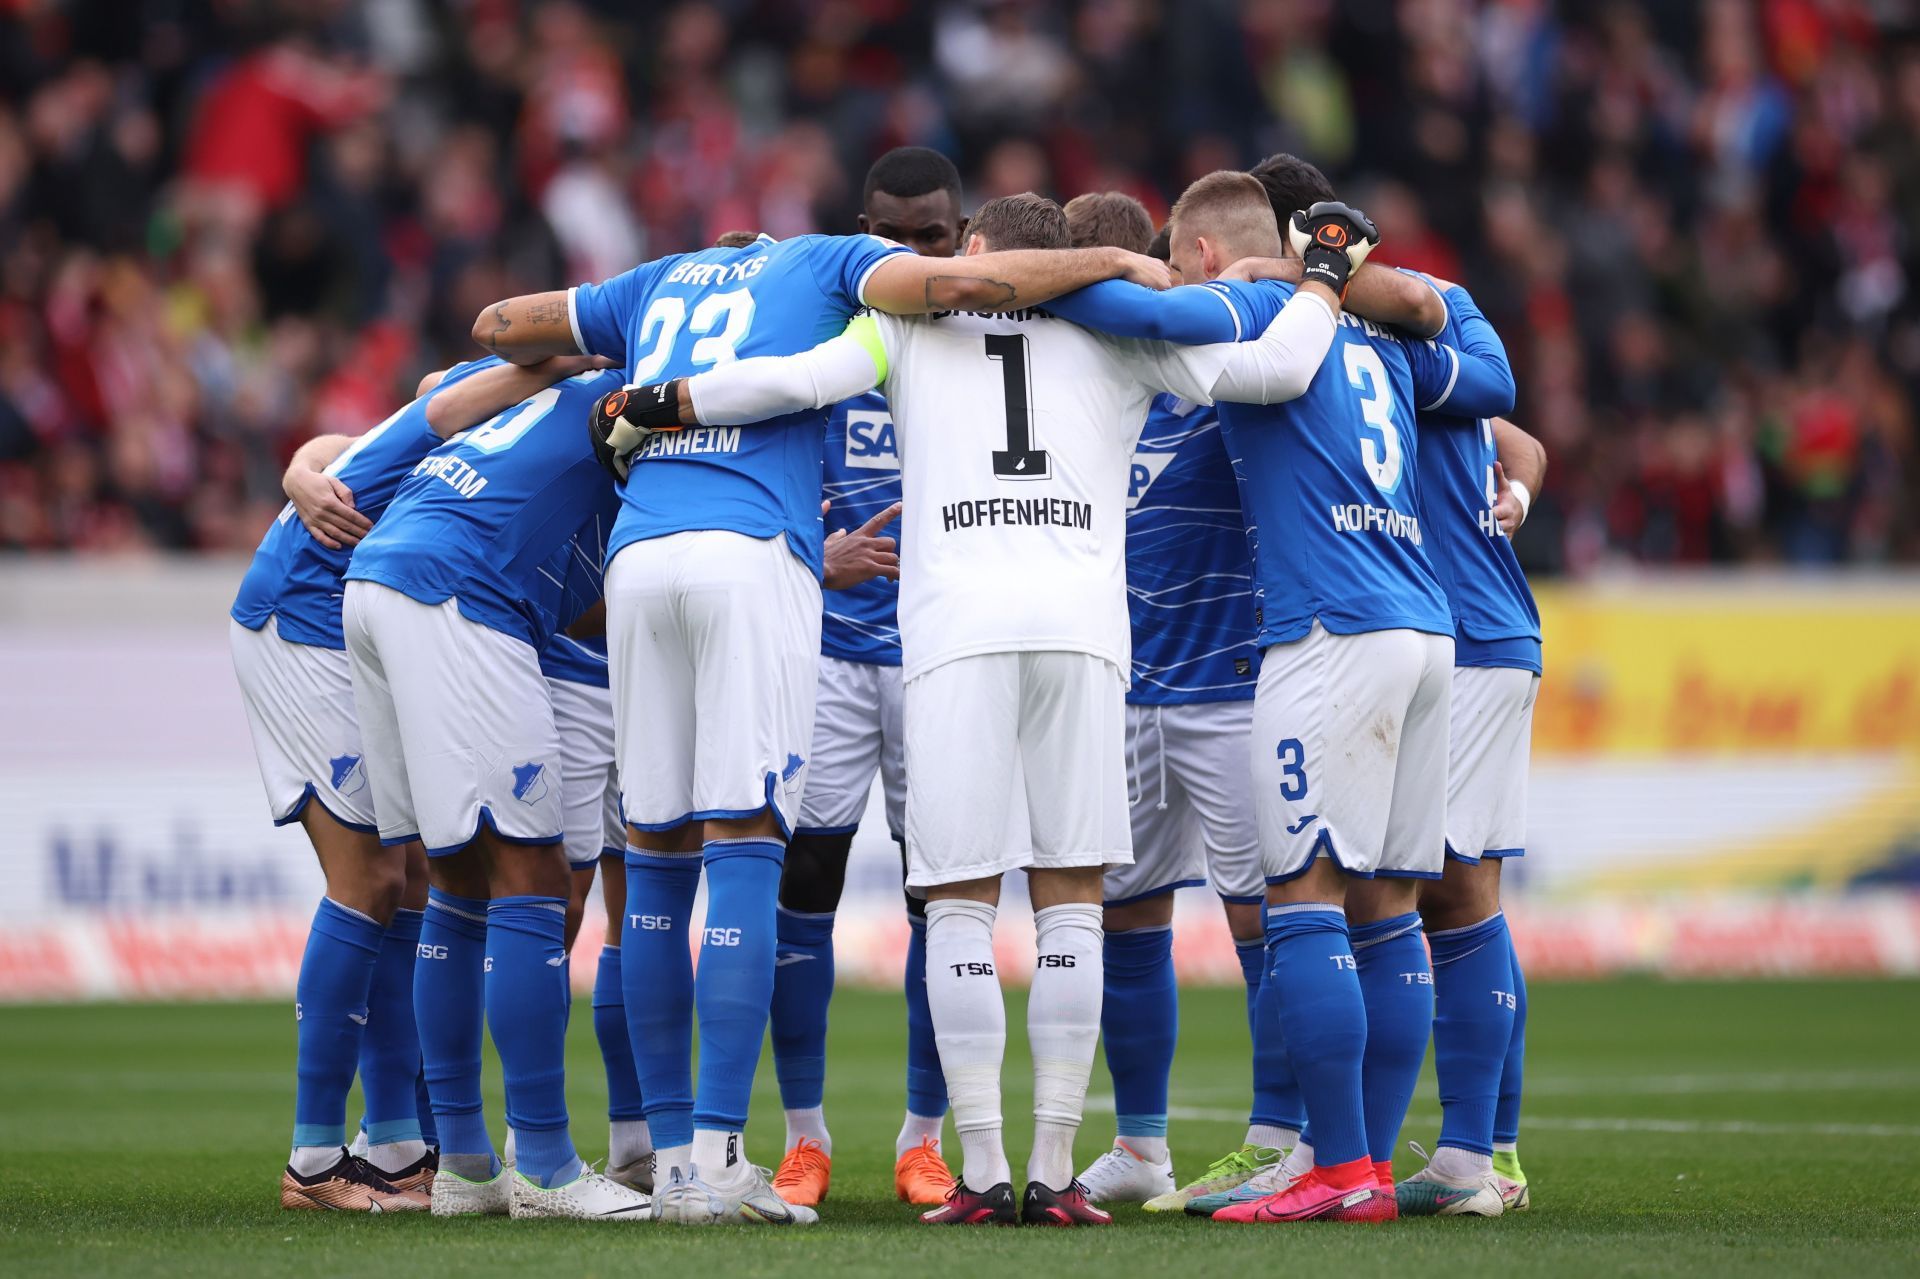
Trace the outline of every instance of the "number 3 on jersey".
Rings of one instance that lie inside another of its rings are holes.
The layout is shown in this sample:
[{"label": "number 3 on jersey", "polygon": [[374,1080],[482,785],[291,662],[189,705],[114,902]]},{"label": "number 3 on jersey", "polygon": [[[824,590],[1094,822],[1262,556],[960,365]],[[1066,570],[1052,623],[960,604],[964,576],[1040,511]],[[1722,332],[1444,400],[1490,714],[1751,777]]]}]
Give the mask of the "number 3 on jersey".
[{"label": "number 3 on jersey", "polygon": [[1380,433],[1380,442],[1363,435],[1360,441],[1361,458],[1368,474],[1382,494],[1390,494],[1397,490],[1403,469],[1403,452],[1398,431],[1392,417],[1392,403],[1388,373],[1377,352],[1367,345],[1350,342],[1344,346],[1344,364],[1349,383],[1359,392],[1364,426]]},{"label": "number 3 on jersey", "polygon": [[1050,458],[1046,451],[1033,448],[1032,431],[1031,389],[1027,358],[1028,342],[1023,334],[989,334],[984,337],[986,357],[1001,364],[1008,447],[992,451],[992,469],[996,478],[1010,480],[1046,479],[1050,473]]}]

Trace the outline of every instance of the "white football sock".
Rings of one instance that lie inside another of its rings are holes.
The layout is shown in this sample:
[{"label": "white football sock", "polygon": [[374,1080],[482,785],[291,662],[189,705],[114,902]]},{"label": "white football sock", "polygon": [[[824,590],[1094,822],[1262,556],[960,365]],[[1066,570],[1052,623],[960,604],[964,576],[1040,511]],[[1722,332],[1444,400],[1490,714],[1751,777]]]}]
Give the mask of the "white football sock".
[{"label": "white football sock", "polygon": [[673,1171],[677,1169],[684,1178],[689,1176],[692,1163],[692,1145],[687,1145],[661,1148],[656,1151],[655,1175],[657,1185],[663,1187],[667,1184]]},{"label": "white football sock", "polygon": [[428,1152],[424,1140],[406,1140],[397,1142],[373,1144],[369,1146],[366,1158],[375,1169],[383,1173],[393,1173],[405,1168],[422,1158]]},{"label": "white football sock", "polygon": [[1469,1183],[1489,1175],[1492,1171],[1492,1157],[1454,1147],[1442,1145],[1437,1148],[1428,1165],[1435,1175],[1457,1184]]},{"label": "white football sock", "polygon": [[1292,1151],[1283,1162],[1283,1170],[1287,1176],[1301,1176],[1311,1171],[1314,1165],[1314,1150],[1311,1144],[1304,1141],[1296,1142]]},{"label": "white football sock", "polygon": [[932,1140],[937,1150],[941,1141],[945,1117],[918,1116],[908,1111],[896,1140],[896,1160],[918,1147],[926,1140]]},{"label": "white football sock", "polygon": [[1065,1190],[1073,1178],[1072,1147],[1082,1116],[1099,1030],[1103,983],[1102,907],[1091,903],[1068,903],[1035,911],[1037,963],[1028,1004],[1028,1028],[1034,1068],[1035,1137],[1027,1177],[1053,1190]]},{"label": "white football sock", "polygon": [[1168,1139],[1164,1137],[1129,1135],[1116,1137],[1115,1144],[1131,1153],[1139,1160],[1150,1163],[1157,1164],[1166,1162],[1169,1157]]},{"label": "white football sock", "polygon": [[744,1136],[741,1132],[696,1128],[691,1149],[691,1161],[701,1180],[713,1186],[730,1185],[751,1172],[744,1150]]},{"label": "white football sock", "polygon": [[609,1164],[616,1167],[630,1164],[643,1159],[653,1152],[649,1123],[644,1120],[613,1120],[609,1126]]},{"label": "white football sock", "polygon": [[310,1177],[327,1170],[339,1162],[343,1148],[337,1145],[321,1146],[293,1147],[290,1153],[289,1166],[297,1175]]},{"label": "white football sock", "polygon": [[1001,1075],[1006,1036],[1004,999],[993,964],[993,929],[998,910],[992,904],[946,898],[927,903],[927,992],[941,1065],[947,1081],[951,1109],[963,1151],[962,1181],[979,1192],[1012,1179],[1004,1149],[1001,1104]]},{"label": "white football sock", "polygon": [[791,1149],[803,1138],[818,1142],[826,1155],[831,1156],[832,1142],[824,1120],[823,1108],[819,1107],[798,1109],[785,1110],[786,1126],[786,1148]]},{"label": "white football sock", "polygon": [[1244,1144],[1284,1151],[1289,1150],[1298,1143],[1299,1132],[1293,1129],[1269,1125],[1254,1124],[1249,1126]]}]

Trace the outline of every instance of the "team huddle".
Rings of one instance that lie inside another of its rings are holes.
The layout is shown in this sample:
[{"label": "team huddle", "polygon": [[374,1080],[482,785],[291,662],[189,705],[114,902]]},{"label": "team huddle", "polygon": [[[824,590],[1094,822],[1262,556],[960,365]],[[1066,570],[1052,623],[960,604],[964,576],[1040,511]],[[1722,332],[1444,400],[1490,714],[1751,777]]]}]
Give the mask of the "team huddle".
[{"label": "team huddle", "polygon": [[[1538,617],[1509,542],[1545,472],[1544,451],[1508,421],[1515,387],[1500,340],[1459,285],[1365,262],[1379,235],[1310,164],[1288,155],[1195,181],[1159,232],[1130,196],[998,197],[963,218],[958,172],[938,152],[902,147],[873,165],[856,236],[734,234],[595,284],[499,301],[473,325],[486,356],[426,377],[414,400],[362,435],[312,440],[287,469],[288,505],[261,544],[231,613],[233,655],[274,820],[305,827],[327,880],[300,969],[294,1146],[280,1184],[283,1207],[708,1223],[811,1224],[830,1189],[833,1145],[823,1110],[836,912],[852,843],[877,774],[905,883],[908,1056],[895,1188],[931,1224],[1103,1225],[1117,1202],[1241,1223],[1497,1214],[1529,1204],[1517,1152],[1526,992],[1498,900],[1501,859],[1523,852],[1528,741],[1542,658]],[[1245,1142],[1181,1183],[1168,1144],[1169,1080],[1177,1037],[1172,894],[1197,885],[1219,895],[1245,977],[1253,1097]],[[993,952],[1002,877],[1025,870],[1037,945],[1028,1008],[1035,1118],[1022,1191],[1015,1192],[1000,1101],[1007,1018]],[[575,1153],[565,1095],[568,956],[597,870],[608,921],[591,1004],[608,1086],[610,1154],[603,1172]],[[1434,1155],[1396,1185],[1391,1160],[1431,1037],[1444,1119]],[[747,1101],[768,1029],[788,1131],[775,1172],[746,1156]],[[1076,1175],[1071,1155],[1102,1040],[1117,1112],[1114,1146]],[[501,1060],[508,1133],[496,1148],[479,1087],[485,1034]],[[350,1148],[346,1100],[357,1074],[366,1115]],[[956,1172],[942,1144],[949,1109],[960,1148]]]}]

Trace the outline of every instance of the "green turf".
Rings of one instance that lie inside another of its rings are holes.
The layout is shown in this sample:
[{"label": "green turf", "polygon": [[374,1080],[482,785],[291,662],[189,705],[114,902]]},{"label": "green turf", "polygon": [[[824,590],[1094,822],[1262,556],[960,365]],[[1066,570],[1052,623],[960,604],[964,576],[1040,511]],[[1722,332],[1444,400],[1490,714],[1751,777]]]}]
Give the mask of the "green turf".
[{"label": "green turf", "polygon": [[[0,1009],[0,1274],[337,1275],[355,1272],[549,1277],[670,1273],[657,1267],[705,1266],[714,1279],[763,1274],[866,1275],[1066,1275],[1321,1274],[1768,1274],[1869,1276],[1920,1272],[1920,983],[1671,985],[1625,982],[1534,988],[1525,1162],[1536,1194],[1534,1210],[1499,1220],[1431,1219],[1377,1227],[1234,1227],[1123,1210],[1106,1232],[927,1230],[890,1197],[891,1142],[900,1118],[903,1032],[896,998],[846,991],[836,1001],[827,1107],[836,1138],[836,1182],[821,1226],[805,1231],[330,1216],[279,1211],[275,1189],[290,1117],[291,1018],[285,1008],[249,1005]],[[1172,1138],[1183,1176],[1240,1139],[1246,1055],[1241,999],[1234,991],[1193,991],[1185,997]],[[584,1155],[604,1154],[603,1087],[588,1017],[572,1022],[573,1100]],[[770,1068],[763,1067],[750,1139],[756,1159],[772,1161],[781,1132]],[[1026,1141],[1024,1061],[1007,1071],[1016,1170]],[[1404,1135],[1431,1143],[1438,1123],[1429,1079]],[[1083,1164],[1110,1133],[1106,1110],[1092,1110],[1079,1149]],[[498,1137],[498,1071],[488,1065]]]}]

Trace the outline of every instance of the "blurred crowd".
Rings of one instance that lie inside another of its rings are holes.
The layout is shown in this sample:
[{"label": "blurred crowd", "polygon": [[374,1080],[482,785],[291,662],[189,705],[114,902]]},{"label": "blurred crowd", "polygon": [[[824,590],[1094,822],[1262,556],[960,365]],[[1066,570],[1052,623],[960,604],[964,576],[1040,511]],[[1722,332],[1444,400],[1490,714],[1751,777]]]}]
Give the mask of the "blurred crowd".
[{"label": "blurred crowd", "polygon": [[1899,0],[1088,0],[1054,4],[985,0],[721,0],[637,5],[610,0],[0,0],[0,549],[249,549],[278,506],[278,469],[315,432],[364,430],[390,413],[424,371],[470,355],[470,319],[493,297],[602,277],[733,229],[851,231],[865,165],[894,144],[930,144],[960,161],[969,205],[1013,190],[1134,192],[1159,217],[1190,178],[1287,149],[1316,161],[1380,223],[1384,258],[1467,283],[1507,340],[1522,390],[1516,418],[1548,443],[1553,471],[1520,546],[1532,569],[1580,574],[1616,563],[1866,563],[1920,560],[1914,408],[1920,380],[1920,4]]}]

